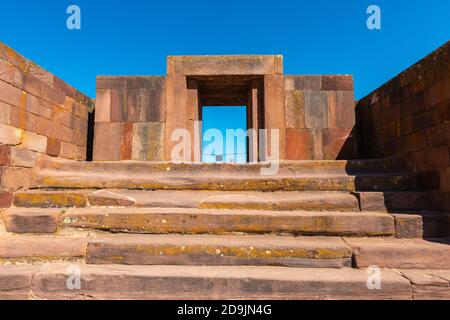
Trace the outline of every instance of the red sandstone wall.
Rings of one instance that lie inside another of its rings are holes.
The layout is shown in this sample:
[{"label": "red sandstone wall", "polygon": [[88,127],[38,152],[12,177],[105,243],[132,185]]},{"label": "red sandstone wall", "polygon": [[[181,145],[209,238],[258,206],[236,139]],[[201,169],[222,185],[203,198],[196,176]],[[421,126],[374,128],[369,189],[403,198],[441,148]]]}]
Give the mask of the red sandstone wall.
[{"label": "red sandstone wall", "polygon": [[78,160],[84,160],[86,156],[87,128],[88,111],[93,107],[92,100],[50,73],[1,43],[0,44],[0,169],[1,189],[10,189],[25,188],[32,168],[39,157],[45,154],[50,156]]},{"label": "red sandstone wall", "polygon": [[285,76],[285,111],[286,133],[286,160],[320,160],[353,159],[356,155],[356,138],[353,133],[355,122],[355,107],[353,87],[353,78],[349,75],[328,75],[319,76],[310,75],[306,76]]},{"label": "red sandstone wall", "polygon": [[404,158],[407,169],[416,175],[418,188],[422,190],[436,190],[435,197],[435,209],[450,210],[450,41],[446,44],[393,79],[361,100],[357,106],[357,117],[360,155],[365,158],[379,158],[391,156],[398,156]]},{"label": "red sandstone wall", "polygon": [[112,161],[123,160],[140,160],[159,161],[164,160],[165,130],[165,78],[156,76],[145,76],[141,77],[129,76],[98,76],[97,81],[97,91],[94,140],[94,150],[93,161],[108,160]]}]

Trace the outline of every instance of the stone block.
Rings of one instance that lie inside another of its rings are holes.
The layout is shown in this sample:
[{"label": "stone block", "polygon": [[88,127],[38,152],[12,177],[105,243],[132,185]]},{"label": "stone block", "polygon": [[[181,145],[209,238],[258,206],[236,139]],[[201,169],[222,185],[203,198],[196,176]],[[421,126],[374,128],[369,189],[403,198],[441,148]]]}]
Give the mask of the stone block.
[{"label": "stone block", "polygon": [[46,101],[33,95],[29,94],[26,95],[26,100],[25,107],[26,111],[35,114],[35,115],[49,119],[51,119],[52,115],[52,105]]},{"label": "stone block", "polygon": [[450,144],[450,122],[448,122],[436,127],[430,128],[425,133],[427,145],[431,147],[445,145],[449,146]]},{"label": "stone block", "polygon": [[290,91],[291,90],[312,91],[321,90],[321,75],[285,75],[285,89]]},{"label": "stone block", "polygon": [[[167,113],[165,139],[165,160],[170,161],[172,150],[178,143],[178,141],[172,141],[172,134],[178,129],[186,129],[187,119],[186,115],[187,89],[186,78],[183,76],[166,76],[166,103]],[[185,160],[189,161],[192,159],[186,155],[183,156]]]},{"label": "stone block", "polygon": [[6,230],[9,232],[21,234],[26,233],[55,233],[57,230],[59,222],[59,217],[62,213],[60,210],[50,211],[52,209],[13,209],[5,212],[2,217],[5,223]]},{"label": "stone block", "polygon": [[11,161],[11,147],[9,146],[4,145],[0,145],[0,166],[3,166],[10,165]]},{"label": "stone block", "polygon": [[32,132],[26,131],[23,132],[23,137],[21,146],[22,148],[32,150],[38,152],[45,153],[47,149],[47,137]]},{"label": "stone block", "polygon": [[322,90],[327,91],[353,91],[353,77],[350,75],[324,75],[321,77],[322,81]]},{"label": "stone block", "polygon": [[305,107],[304,92],[299,90],[285,91],[285,112],[286,128],[305,128]]},{"label": "stone block", "polygon": [[0,208],[7,208],[11,207],[13,199],[13,194],[12,192],[4,191],[0,191]]},{"label": "stone block", "polygon": [[66,126],[70,128],[74,128],[76,116],[72,113],[67,111],[63,108],[61,108],[58,106],[53,106],[52,109],[52,114],[51,119],[52,121]]},{"label": "stone block", "polygon": [[329,120],[329,124],[330,128],[334,128],[349,129],[353,128],[355,124],[355,104],[353,91],[332,91],[328,93]]},{"label": "stone block", "polygon": [[149,123],[137,123],[133,124],[132,143],[132,160],[141,160],[160,161],[164,159],[164,132],[165,130],[164,123],[158,122],[153,122]]},{"label": "stone block", "polygon": [[110,121],[113,122],[125,122],[126,118],[127,111],[126,100],[126,88],[124,87],[125,88],[111,89],[110,92],[110,97],[111,101],[110,110]]},{"label": "stone block", "polygon": [[271,138],[268,138],[267,149],[267,159],[274,159],[274,153],[271,149],[278,147],[279,153],[279,159],[285,159],[285,125],[286,127],[285,119],[284,80],[282,75],[266,75],[264,78],[264,102],[265,106],[264,115],[264,119],[265,127],[268,131],[268,137],[273,129],[279,130],[279,137],[278,146],[272,146],[270,142]]},{"label": "stone block", "polygon": [[62,141],[61,140],[60,156],[67,159],[77,159],[77,152],[78,150],[76,145]]},{"label": "stone block", "polygon": [[[121,160],[130,160],[132,159],[133,131],[133,123],[124,123],[123,126],[122,131],[121,154]],[[164,141],[161,143],[164,144]]]},{"label": "stone block", "polygon": [[111,118],[111,91],[107,89],[98,89],[96,94],[95,109],[95,122],[110,122]]},{"label": "stone block", "polygon": [[53,86],[44,85],[43,87],[42,96],[43,99],[53,104],[58,105],[64,103],[65,99],[65,93],[62,91],[53,87]]},{"label": "stone block", "polygon": [[121,156],[122,127],[122,123],[96,123],[95,127],[94,142],[94,153],[93,157],[94,161],[116,161],[120,160]]},{"label": "stone block", "polygon": [[423,227],[424,229],[422,217],[420,215],[410,214],[391,214],[395,219],[396,238],[423,238]]},{"label": "stone block", "polygon": [[32,168],[14,167],[4,167],[0,171],[0,184],[5,190],[9,190],[13,191],[21,189],[29,189],[32,184]]},{"label": "stone block", "polygon": [[152,122],[165,121],[165,81],[164,77],[155,77],[131,77],[127,78],[127,90],[126,95],[127,111],[126,122]]},{"label": "stone block", "polygon": [[54,138],[48,138],[47,141],[47,148],[46,152],[48,155],[57,157],[60,155],[61,147],[61,142],[58,140]]},{"label": "stone block", "polygon": [[10,163],[12,166],[33,168],[36,164],[36,153],[33,151],[15,147],[14,146],[11,150],[10,159]]},{"label": "stone block", "polygon": [[314,159],[314,153],[313,144],[315,143],[314,139],[314,135],[312,130],[304,129],[286,129],[286,160],[310,160]]},{"label": "stone block", "polygon": [[305,92],[305,123],[307,128],[328,128],[328,97],[326,92],[313,91],[311,92]]},{"label": "stone block", "polygon": [[323,160],[331,160],[354,159],[356,156],[356,138],[354,137],[351,129],[323,129],[322,132],[323,156]]},{"label": "stone block", "polygon": [[438,147],[429,148],[425,150],[414,152],[414,162],[416,171],[424,171],[447,168],[450,162],[449,155],[448,146],[442,146]]},{"label": "stone block", "polygon": [[220,56],[169,56],[167,59],[167,74],[171,76],[176,75],[257,75],[267,75],[282,74],[280,56],[269,55],[239,56]]},{"label": "stone block", "polygon": [[0,142],[1,144],[10,145],[17,145],[21,143],[22,134],[22,130],[11,126],[0,123]]},{"label": "stone block", "polygon": [[3,81],[0,81],[0,101],[4,101],[3,102],[13,106],[20,107],[24,104],[26,93],[15,87],[14,86]]}]

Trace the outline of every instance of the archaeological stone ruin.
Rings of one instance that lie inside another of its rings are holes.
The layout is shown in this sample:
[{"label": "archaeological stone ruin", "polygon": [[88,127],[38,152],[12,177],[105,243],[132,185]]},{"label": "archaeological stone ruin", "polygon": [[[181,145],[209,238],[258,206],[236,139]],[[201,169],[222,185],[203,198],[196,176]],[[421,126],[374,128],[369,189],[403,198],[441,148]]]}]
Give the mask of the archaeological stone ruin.
[{"label": "archaeological stone ruin", "polygon": [[[359,101],[355,101],[352,75],[288,75],[283,72],[283,60],[296,57],[272,55],[167,56],[167,73],[163,76],[98,76],[94,100],[0,42],[0,299],[407,299],[450,299],[450,41]],[[203,107],[245,106],[247,162],[240,164],[201,161]]]}]

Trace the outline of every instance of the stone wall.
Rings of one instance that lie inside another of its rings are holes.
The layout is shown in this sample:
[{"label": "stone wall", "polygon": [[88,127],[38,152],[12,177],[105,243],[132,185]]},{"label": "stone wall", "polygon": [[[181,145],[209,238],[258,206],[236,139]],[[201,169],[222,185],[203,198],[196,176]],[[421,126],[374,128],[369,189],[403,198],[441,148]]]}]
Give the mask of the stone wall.
[{"label": "stone wall", "polygon": [[6,46],[0,42],[0,168],[1,190],[10,189],[26,188],[29,178],[31,169],[42,155],[78,160],[85,160],[86,154],[88,120],[88,113],[93,107],[92,100],[58,78]]},{"label": "stone wall", "polygon": [[355,107],[352,75],[317,75],[305,76],[285,75],[285,111],[286,133],[286,160],[320,160],[353,159],[356,155],[356,137],[353,131],[355,123]]},{"label": "stone wall", "polygon": [[94,140],[94,152],[93,161],[99,161],[108,160],[112,161],[125,160],[142,160],[157,161],[164,160],[165,122],[165,78],[157,76],[134,77],[120,76],[98,76],[97,81],[97,91]]},{"label": "stone wall", "polygon": [[435,209],[450,211],[450,41],[446,44],[364,98],[360,100],[357,106],[357,114],[359,145],[360,156],[364,158],[380,158],[392,156],[398,156],[404,159],[407,169],[415,175],[417,182],[417,187],[421,190],[435,190]]}]

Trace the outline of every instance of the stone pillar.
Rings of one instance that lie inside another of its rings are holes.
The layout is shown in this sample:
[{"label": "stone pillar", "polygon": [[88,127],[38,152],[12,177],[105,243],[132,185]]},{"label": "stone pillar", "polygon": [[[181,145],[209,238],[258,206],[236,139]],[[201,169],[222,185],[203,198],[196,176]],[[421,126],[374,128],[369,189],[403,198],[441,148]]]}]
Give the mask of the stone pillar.
[{"label": "stone pillar", "polygon": [[265,129],[267,129],[267,152],[268,160],[276,160],[271,156],[272,152],[271,139],[270,137],[271,129],[279,129],[279,159],[285,159],[285,121],[284,98],[284,77],[281,75],[264,75],[264,117]]},{"label": "stone pillar", "polygon": [[[186,76],[168,75],[166,78],[166,123],[165,146],[165,161],[171,161],[171,153],[174,146],[179,142],[171,140],[173,132],[177,129],[186,129],[187,119],[187,87]],[[185,156],[184,161],[189,161],[192,159],[186,155]]]}]

